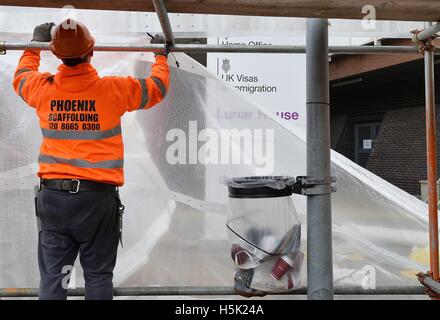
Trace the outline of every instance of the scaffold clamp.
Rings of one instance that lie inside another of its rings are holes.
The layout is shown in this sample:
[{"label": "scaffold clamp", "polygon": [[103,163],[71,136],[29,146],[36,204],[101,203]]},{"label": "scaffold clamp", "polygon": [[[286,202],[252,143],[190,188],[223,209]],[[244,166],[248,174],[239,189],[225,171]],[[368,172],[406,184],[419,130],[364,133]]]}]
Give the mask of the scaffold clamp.
[{"label": "scaffold clamp", "polygon": [[308,196],[330,194],[337,191],[336,187],[332,184],[337,181],[336,177],[319,178],[303,176],[298,176],[295,181],[292,185],[293,193]]},{"label": "scaffold clamp", "polygon": [[412,41],[417,44],[418,44],[419,48],[419,53],[424,54],[425,51],[430,51],[434,52],[435,51],[435,47],[436,46],[432,45],[431,41],[434,40],[439,37],[437,34],[433,34],[429,39],[422,41],[418,39],[418,36],[421,31],[424,31],[422,30],[417,30],[417,29],[410,32],[412,35]]},{"label": "scaffold clamp", "polygon": [[5,41],[0,41],[0,55],[5,55],[6,53]]},{"label": "scaffold clamp", "polygon": [[425,273],[421,272],[417,274],[417,277],[419,281],[425,288],[425,292],[434,300],[440,300],[440,282],[437,281],[432,278],[432,273],[430,272]]}]

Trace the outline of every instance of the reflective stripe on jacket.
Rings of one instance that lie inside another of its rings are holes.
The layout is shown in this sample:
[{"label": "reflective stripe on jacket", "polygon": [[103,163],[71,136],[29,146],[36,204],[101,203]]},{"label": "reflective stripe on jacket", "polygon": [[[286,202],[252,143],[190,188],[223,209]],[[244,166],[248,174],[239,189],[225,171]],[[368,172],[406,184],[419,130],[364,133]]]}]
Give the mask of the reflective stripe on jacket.
[{"label": "reflective stripe on jacket", "polygon": [[71,179],[83,179],[109,183],[121,186],[124,182],[123,166],[124,154],[121,132],[121,117],[125,112],[150,108],[161,101],[165,96],[169,87],[169,69],[166,57],[158,55],[152,67],[150,77],[141,79],[130,77],[100,77],[91,64],[85,63],[72,67],[61,65],[55,75],[38,72],[40,60],[40,49],[25,50],[20,60],[14,76],[13,85],[16,92],[27,104],[36,109],[40,122],[43,137],[39,158],[39,176],[48,179],[66,178]]}]

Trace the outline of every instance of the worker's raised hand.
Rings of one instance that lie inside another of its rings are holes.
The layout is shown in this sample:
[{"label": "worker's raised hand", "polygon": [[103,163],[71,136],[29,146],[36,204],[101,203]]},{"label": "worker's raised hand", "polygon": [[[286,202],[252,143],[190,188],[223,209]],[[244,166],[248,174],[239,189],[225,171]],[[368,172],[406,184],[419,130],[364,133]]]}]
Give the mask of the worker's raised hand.
[{"label": "worker's raised hand", "polygon": [[34,30],[32,41],[43,42],[50,42],[52,39],[51,30],[54,25],[55,27],[55,23],[51,22],[49,23],[45,23],[37,26]]},{"label": "worker's raised hand", "polygon": [[[158,34],[156,34],[150,41],[151,44],[165,44],[165,40],[163,36]],[[166,50],[161,52],[155,52],[155,55],[162,55],[167,56],[168,54],[168,50],[166,45]]]}]

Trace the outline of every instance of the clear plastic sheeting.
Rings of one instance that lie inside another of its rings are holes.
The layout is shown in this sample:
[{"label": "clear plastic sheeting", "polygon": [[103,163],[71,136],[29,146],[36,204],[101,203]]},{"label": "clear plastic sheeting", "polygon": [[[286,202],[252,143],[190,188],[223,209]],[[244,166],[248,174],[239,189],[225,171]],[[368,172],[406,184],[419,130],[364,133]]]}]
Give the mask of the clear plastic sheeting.
[{"label": "clear plastic sheeting", "polygon": [[[126,207],[124,226],[124,247],[119,249],[115,277],[115,286],[210,286],[233,285],[234,266],[226,229],[228,202],[228,191],[222,180],[226,177],[265,175],[279,175],[300,176],[306,173],[306,153],[303,132],[285,128],[261,108],[252,104],[184,54],[175,54],[181,68],[175,67],[174,58],[170,56],[169,60],[172,65],[171,88],[165,100],[151,110],[128,113],[123,117],[122,126],[126,156],[125,166],[126,184],[121,190],[122,200]],[[425,204],[332,151],[332,174],[338,178],[338,191],[332,195],[333,216],[334,274],[335,285],[359,286],[364,285],[417,285],[415,272],[427,270],[428,240],[427,209]],[[37,160],[41,134],[35,114],[12,90],[12,78],[20,53],[14,52],[1,57],[0,82],[0,246],[0,287],[38,287],[37,244],[37,230],[33,201],[33,188],[36,183]],[[93,63],[101,75],[130,75],[141,77],[149,75],[153,54],[94,53]],[[292,198],[300,220],[302,243],[306,244],[306,198],[295,194]],[[59,61],[49,53],[43,53],[40,71],[56,72]],[[71,286],[82,286],[81,268],[76,264]],[[243,112],[258,113],[257,119],[226,116]]]}]

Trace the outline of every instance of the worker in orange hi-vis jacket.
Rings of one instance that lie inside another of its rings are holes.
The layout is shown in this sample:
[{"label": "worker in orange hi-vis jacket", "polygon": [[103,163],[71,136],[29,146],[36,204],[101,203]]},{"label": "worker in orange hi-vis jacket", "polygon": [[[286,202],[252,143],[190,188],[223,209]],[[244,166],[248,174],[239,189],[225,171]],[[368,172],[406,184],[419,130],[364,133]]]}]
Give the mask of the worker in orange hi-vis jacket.
[{"label": "worker in orange hi-vis jacket", "polygon": [[[116,261],[118,243],[121,239],[123,207],[119,198],[118,187],[124,184],[123,162],[124,154],[121,130],[121,118],[125,112],[148,109],[163,100],[169,88],[169,68],[167,62],[167,50],[157,53],[148,78],[118,77],[100,77],[90,62],[93,55],[94,39],[87,28],[81,23],[72,19],[67,19],[58,25],[48,23],[35,27],[33,41],[50,42],[51,50],[62,62],[56,74],[38,72],[40,60],[40,49],[25,49],[14,75],[13,86],[17,94],[30,106],[34,108],[39,119],[43,137],[38,160],[40,183],[37,195],[37,212],[39,223],[38,255],[40,275],[39,299],[66,299],[68,282],[75,261],[78,255],[84,272],[86,299],[113,299],[113,271]],[[164,43],[163,37],[156,35],[150,43]]]}]

